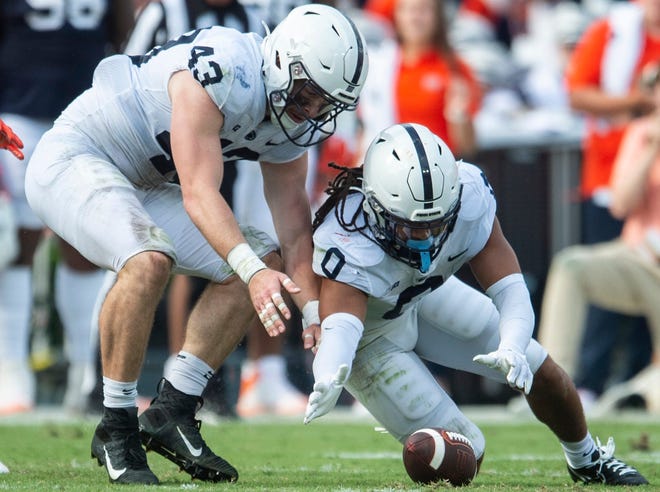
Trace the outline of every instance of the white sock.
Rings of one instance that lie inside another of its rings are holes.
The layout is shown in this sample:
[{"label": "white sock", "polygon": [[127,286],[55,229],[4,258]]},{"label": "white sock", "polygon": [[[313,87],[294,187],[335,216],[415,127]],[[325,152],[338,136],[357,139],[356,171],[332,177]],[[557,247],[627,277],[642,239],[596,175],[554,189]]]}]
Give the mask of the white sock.
[{"label": "white sock", "polygon": [[0,272],[0,359],[5,360],[21,361],[27,364],[30,330],[30,322],[32,298],[31,285],[31,269],[26,266],[13,266]]},{"label": "white sock", "polygon": [[55,303],[65,331],[65,352],[69,362],[75,364],[90,364],[95,360],[96,352],[96,338],[92,339],[91,333],[94,308],[98,294],[105,278],[104,270],[84,271],[77,271],[63,263],[59,263],[56,268],[55,281]]},{"label": "white sock", "polygon": [[287,380],[286,365],[285,358],[281,355],[267,355],[259,358],[255,361],[261,378],[265,381],[280,383]]},{"label": "white sock", "polygon": [[588,432],[585,438],[579,442],[571,443],[560,441],[562,447],[568,464],[573,468],[582,468],[592,463],[594,451],[597,451],[597,446],[589,432]]},{"label": "white sock", "polygon": [[86,409],[88,398],[95,386],[96,371],[93,364],[89,364],[71,363],[68,368],[67,373],[67,379],[66,390],[63,399],[63,406],[69,410],[78,411],[83,411]]},{"label": "white sock", "polygon": [[120,408],[137,407],[137,381],[127,382],[119,382],[103,376],[103,394],[104,396],[103,405],[108,408]]},{"label": "white sock", "polygon": [[209,380],[213,377],[214,371],[208,364],[192,354],[184,351],[180,351],[176,359],[171,366],[169,382],[178,390],[188,395],[201,396]]},{"label": "white sock", "polygon": [[289,381],[287,370],[285,357],[281,355],[268,355],[260,358],[255,361],[258,368],[259,377],[258,382],[258,389],[263,402],[268,405],[276,405],[280,402],[292,398],[296,398],[300,393],[296,387]]}]

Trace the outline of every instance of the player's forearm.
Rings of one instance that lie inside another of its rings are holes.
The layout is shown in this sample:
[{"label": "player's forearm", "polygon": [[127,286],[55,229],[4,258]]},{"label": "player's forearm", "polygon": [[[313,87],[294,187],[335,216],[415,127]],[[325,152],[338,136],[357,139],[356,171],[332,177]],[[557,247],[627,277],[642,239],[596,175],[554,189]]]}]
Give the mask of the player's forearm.
[{"label": "player's forearm", "polygon": [[320,281],[312,269],[313,244],[311,222],[311,216],[308,198],[304,188],[301,188],[297,195],[285,208],[287,212],[285,218],[275,219],[275,223],[281,250],[285,273],[301,288],[301,292],[292,296],[297,306],[301,309],[310,300],[317,300],[319,296]]},{"label": "player's forearm", "polygon": [[322,341],[313,363],[313,370],[315,381],[323,381],[331,379],[341,365],[347,365],[350,371],[355,354],[364,329],[362,321],[354,315],[342,312],[338,312],[326,317],[322,323]]},{"label": "player's forearm", "polygon": [[642,109],[644,105],[644,99],[638,94],[627,94],[619,96],[615,96],[607,93],[598,88],[586,87],[577,89],[571,90],[569,94],[570,105],[573,110],[588,113],[605,118],[627,115]]},{"label": "player's forearm", "polygon": [[282,257],[284,265],[284,271],[301,289],[300,294],[292,294],[292,298],[300,310],[311,300],[319,300],[320,280],[317,275],[313,272],[312,265],[312,260],[311,233],[301,234],[297,241],[288,244],[286,247],[282,246]]},{"label": "player's forearm", "polygon": [[533,333],[534,321],[534,313],[529,294],[522,274],[514,273],[503,278],[488,288],[486,293],[493,301],[500,315],[500,348],[513,350],[525,354]]},{"label": "player's forearm", "polygon": [[187,212],[193,222],[214,249],[225,260],[230,252],[238,243],[247,243],[231,210],[226,202],[217,191],[203,190],[198,189],[191,193],[184,195],[184,205]]}]

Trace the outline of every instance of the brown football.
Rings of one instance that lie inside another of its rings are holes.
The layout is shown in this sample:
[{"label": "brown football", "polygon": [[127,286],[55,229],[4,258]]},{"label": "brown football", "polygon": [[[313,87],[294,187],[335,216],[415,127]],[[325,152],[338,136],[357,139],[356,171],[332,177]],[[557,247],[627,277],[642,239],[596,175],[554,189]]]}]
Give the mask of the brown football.
[{"label": "brown football", "polygon": [[458,433],[439,428],[423,428],[410,435],[405,442],[403,449],[403,462],[406,470],[411,479],[415,482],[426,484],[447,481],[455,486],[461,486],[469,484],[475,476],[477,471],[477,462],[473,448],[468,438]]}]

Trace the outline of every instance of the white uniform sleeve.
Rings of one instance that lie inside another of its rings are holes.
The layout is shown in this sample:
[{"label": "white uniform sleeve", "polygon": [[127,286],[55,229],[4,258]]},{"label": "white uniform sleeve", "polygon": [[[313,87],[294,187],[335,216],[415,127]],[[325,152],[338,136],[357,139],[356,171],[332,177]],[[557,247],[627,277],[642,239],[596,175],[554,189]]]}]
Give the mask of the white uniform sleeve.
[{"label": "white uniform sleeve", "polygon": [[486,294],[492,299],[500,314],[500,322],[499,326],[501,339],[499,349],[506,349],[525,354],[533,332],[534,322],[534,313],[529,293],[522,274],[516,273],[504,277],[487,289]]},{"label": "white uniform sleeve", "polygon": [[313,363],[314,381],[330,381],[341,365],[347,365],[349,373],[360,340],[365,326],[356,316],[346,313],[334,313],[324,319],[321,325],[322,331],[321,342]]}]

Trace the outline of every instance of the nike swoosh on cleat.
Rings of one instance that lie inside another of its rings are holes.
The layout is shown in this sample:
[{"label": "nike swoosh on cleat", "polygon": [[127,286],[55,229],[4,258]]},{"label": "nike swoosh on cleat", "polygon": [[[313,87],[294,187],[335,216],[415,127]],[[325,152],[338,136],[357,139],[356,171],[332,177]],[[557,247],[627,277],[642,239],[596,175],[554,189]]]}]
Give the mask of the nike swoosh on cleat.
[{"label": "nike swoosh on cleat", "polygon": [[189,451],[193,456],[198,457],[201,455],[202,451],[202,447],[198,448],[193,447],[192,445],[177,425],[177,430],[184,443]]},{"label": "nike swoosh on cleat", "polygon": [[125,467],[122,469],[115,469],[112,464],[109,455],[105,446],[104,447],[105,459],[105,463],[108,474],[112,480],[116,481],[126,472],[127,468]]},{"label": "nike swoosh on cleat", "polygon": [[466,249],[457,254],[452,256],[453,255],[448,256],[447,260],[450,262],[455,260],[467,252],[468,248],[466,248]]}]

